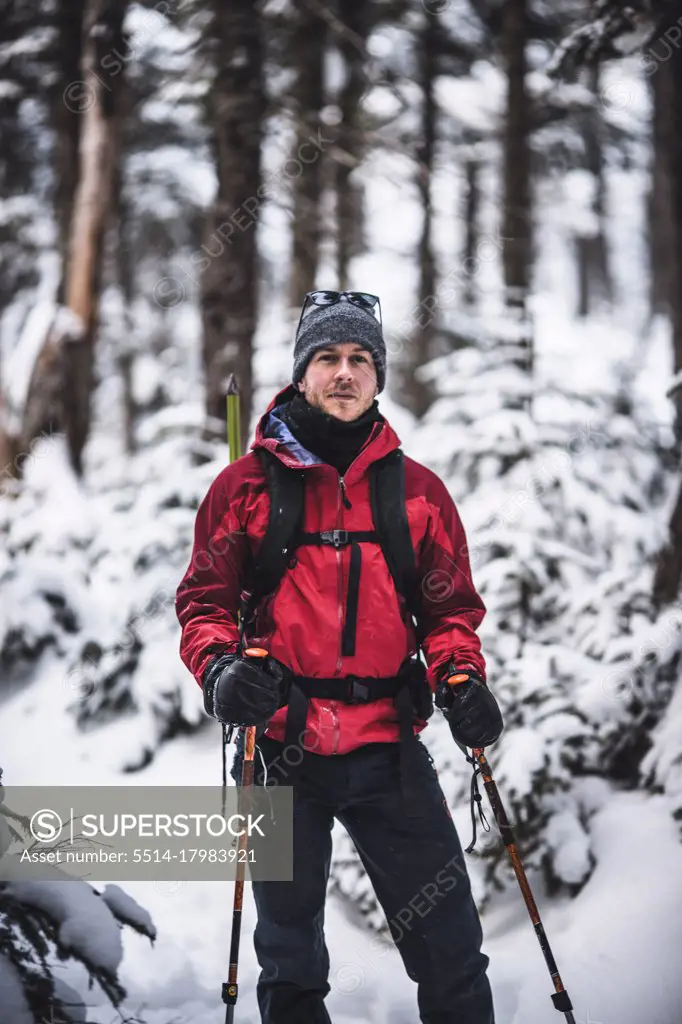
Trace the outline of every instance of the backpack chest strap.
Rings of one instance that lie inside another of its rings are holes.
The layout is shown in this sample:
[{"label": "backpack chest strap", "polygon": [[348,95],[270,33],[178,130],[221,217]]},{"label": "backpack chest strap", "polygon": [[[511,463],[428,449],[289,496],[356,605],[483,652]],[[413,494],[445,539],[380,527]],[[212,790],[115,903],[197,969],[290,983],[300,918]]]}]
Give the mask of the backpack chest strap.
[{"label": "backpack chest strap", "polygon": [[352,543],[367,542],[380,543],[380,538],[375,530],[353,531],[342,529],[336,529],[327,531],[313,532],[303,532],[298,535],[297,544],[312,545],[330,545],[336,548],[340,548]]}]

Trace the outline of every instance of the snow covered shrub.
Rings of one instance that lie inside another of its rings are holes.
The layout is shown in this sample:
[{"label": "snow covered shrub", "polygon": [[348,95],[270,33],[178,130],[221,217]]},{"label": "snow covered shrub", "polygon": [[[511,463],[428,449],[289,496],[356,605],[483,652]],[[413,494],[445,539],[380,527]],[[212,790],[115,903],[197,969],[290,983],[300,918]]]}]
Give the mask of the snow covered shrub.
[{"label": "snow covered shrub", "polygon": [[67,523],[62,522],[64,533],[55,551],[52,541],[56,524],[53,505],[44,490],[22,487],[17,497],[0,499],[0,533],[4,538],[0,557],[0,665],[6,679],[15,671],[26,674],[45,650],[52,648],[59,655],[65,655],[81,623],[86,597],[84,584],[83,544],[68,529]]},{"label": "snow covered shrub", "polygon": [[[664,517],[656,521],[650,513],[664,504],[666,451],[648,424],[653,418],[647,409],[631,407],[622,396],[596,391],[575,394],[551,382],[531,390],[517,367],[502,364],[497,352],[469,350],[446,375],[438,366],[430,369],[448,382],[447,392],[433,408],[425,432],[457,439],[447,470],[447,482],[458,500],[468,531],[473,575],[489,610],[482,633],[491,684],[504,704],[507,729],[490,756],[529,864],[541,867],[550,887],[580,888],[593,867],[588,819],[607,794],[602,784],[637,786],[652,727],[660,720],[670,699],[680,653],[680,629],[664,652],[653,641],[670,614],[658,614],[651,601],[651,568],[664,537]],[[500,845],[488,849],[488,881],[500,881],[508,866]],[[514,387],[527,402],[523,412],[513,400]],[[489,406],[481,416],[482,396]]]},{"label": "snow covered shrub", "polygon": [[[651,601],[652,565],[665,536],[665,515],[651,516],[663,504],[669,452],[650,429],[646,409],[630,407],[621,396],[595,391],[578,394],[550,382],[535,388],[510,345],[465,350],[432,362],[424,369],[441,393],[407,446],[408,454],[432,466],[443,477],[458,505],[466,528],[473,578],[488,608],[481,635],[490,683],[502,705],[506,730],[489,757],[527,866],[541,870],[550,891],[578,892],[595,866],[589,821],[615,787],[641,787],[644,772],[660,786],[674,783],[682,805],[682,746],[664,717],[672,696],[682,648],[680,610],[657,612]],[[468,801],[470,771],[438,714],[424,734],[441,773],[440,780],[451,806],[462,807]],[[360,904],[373,924],[381,917],[349,841],[340,840],[334,864],[334,886]],[[492,833],[477,847],[484,862],[484,899],[514,878],[494,823]],[[657,749],[645,761],[657,726]],[[666,758],[662,748],[673,741],[675,751]]]},{"label": "snow covered shrub", "polygon": [[[117,885],[108,883],[101,892],[86,882],[60,879],[60,872],[54,868],[55,880],[0,880],[0,997],[1,1019],[8,1024],[33,1024],[37,1021],[85,1022],[85,1009],[81,995],[60,978],[56,969],[60,962],[75,962],[83,967],[90,988],[96,982],[113,1006],[119,1006],[126,993],[118,978],[118,970],[122,956],[121,930],[125,925],[154,941],[156,929],[148,913]],[[0,859],[19,836],[18,827],[3,805],[4,790],[0,782]]]},{"label": "snow covered shrub", "polygon": [[174,611],[174,595],[191,555],[194,521],[199,502],[224,463],[215,460],[196,467],[192,436],[185,425],[167,423],[156,430],[153,443],[128,460],[100,456],[92,467],[87,492],[74,481],[59,443],[55,442],[48,458],[35,474],[29,472],[17,498],[0,502],[0,527],[6,539],[0,574],[0,657],[8,679],[30,679],[39,670],[36,661],[48,651],[58,659],[66,704],[81,728],[96,728],[124,714],[135,719],[132,744],[123,767],[133,770],[149,762],[160,743],[176,734],[196,729],[204,719],[197,688],[179,659],[179,628]]}]

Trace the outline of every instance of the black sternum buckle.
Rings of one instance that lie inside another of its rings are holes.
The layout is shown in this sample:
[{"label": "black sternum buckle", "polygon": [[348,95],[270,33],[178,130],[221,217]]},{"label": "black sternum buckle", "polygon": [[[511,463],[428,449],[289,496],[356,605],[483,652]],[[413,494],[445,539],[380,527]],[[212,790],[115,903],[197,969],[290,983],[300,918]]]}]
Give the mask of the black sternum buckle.
[{"label": "black sternum buckle", "polygon": [[348,530],[336,529],[335,530],[323,531],[320,535],[322,543],[333,545],[336,549],[349,543]]},{"label": "black sternum buckle", "polygon": [[353,705],[356,704],[363,704],[369,702],[370,692],[370,685],[357,677],[351,676],[346,677],[347,689],[346,703]]}]

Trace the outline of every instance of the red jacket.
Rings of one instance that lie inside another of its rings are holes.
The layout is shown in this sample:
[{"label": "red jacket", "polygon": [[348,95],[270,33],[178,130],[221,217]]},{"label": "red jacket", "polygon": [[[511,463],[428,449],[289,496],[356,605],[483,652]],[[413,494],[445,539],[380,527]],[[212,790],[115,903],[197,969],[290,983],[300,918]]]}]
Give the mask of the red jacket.
[{"label": "red jacket", "polygon": [[[345,473],[345,505],[339,472],[302,447],[272,411],[295,394],[290,385],[275,397],[259,422],[251,451],[222,470],[209,489],[197,513],[192,559],[176,594],[176,611],[182,630],[180,656],[200,685],[205,668],[216,652],[235,650],[239,640],[237,613],[247,555],[257,551],[268,524],[269,496],[256,449],[266,447],[288,466],[307,471],[303,530],[312,532],[331,529],[372,530],[368,466],[400,445],[400,440],[387,421],[374,423],[370,437]],[[416,652],[414,631],[402,597],[398,596],[379,545],[363,544],[355,652],[351,658],[340,654],[350,554],[350,547],[304,546],[297,548],[294,567],[288,569],[273,596],[262,603],[255,632],[246,637],[247,644],[263,647],[298,675],[316,677],[356,675],[383,677],[395,675],[406,657]],[[422,579],[424,644],[430,686],[435,689],[440,672],[453,654],[459,665],[469,665],[485,679],[485,665],[476,631],[486,610],[472,582],[464,528],[444,483],[430,470],[405,456],[406,498],[408,521]],[[307,725],[310,748],[321,754],[343,754],[367,742],[399,741],[397,714],[390,698],[362,705],[310,698]],[[267,734],[282,741],[287,708],[280,709],[270,721]]]}]

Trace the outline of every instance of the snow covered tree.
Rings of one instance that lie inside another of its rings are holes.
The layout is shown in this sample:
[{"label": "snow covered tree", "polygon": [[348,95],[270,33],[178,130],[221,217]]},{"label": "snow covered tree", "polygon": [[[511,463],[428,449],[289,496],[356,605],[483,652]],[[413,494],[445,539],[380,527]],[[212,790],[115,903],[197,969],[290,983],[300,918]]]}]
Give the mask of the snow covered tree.
[{"label": "snow covered tree", "polygon": [[235,371],[241,387],[242,445],[246,442],[250,420],[253,339],[257,315],[258,260],[255,231],[261,199],[261,147],[265,101],[263,84],[262,29],[260,6],[248,0],[238,0],[228,5],[217,0],[205,5],[209,16],[204,29],[203,46],[211,65],[212,80],[208,99],[208,116],[211,127],[218,188],[205,229],[204,257],[200,267],[202,279],[203,362],[206,390],[206,410],[210,437],[225,436],[225,398],[228,375]]},{"label": "snow covered tree", "polygon": [[[675,618],[658,612],[650,597],[650,578],[658,541],[650,513],[664,503],[670,452],[651,432],[651,410],[636,405],[621,394],[571,392],[557,380],[544,380],[533,389],[531,412],[524,405],[528,377],[499,351],[499,336],[514,329],[506,319],[489,326],[491,343],[485,350],[473,348],[433,361],[425,370],[440,396],[412,438],[408,453],[429,463],[449,485],[467,528],[472,573],[488,609],[481,633],[489,680],[503,708],[506,730],[489,755],[527,866],[542,870],[548,889],[576,893],[588,879],[595,864],[589,820],[614,790],[641,787],[654,762],[644,763],[654,726],[664,723],[682,652],[682,636]],[[425,737],[438,765],[449,805],[464,812],[468,802],[470,771],[443,721],[432,720]],[[376,926],[382,917],[348,844],[341,842],[335,864],[335,887],[358,902]],[[495,888],[515,882],[495,825],[478,843],[485,865],[483,903]],[[674,632],[664,652],[657,650],[656,636]]]},{"label": "snow covered tree", "polygon": [[[563,69],[583,63],[589,64],[605,57],[618,57],[641,50],[642,69],[649,75],[656,74],[662,77],[655,90],[660,94],[654,123],[656,154],[654,171],[656,183],[663,190],[659,203],[663,204],[657,222],[668,212],[670,216],[668,238],[658,243],[671,262],[668,302],[670,312],[675,375],[682,369],[682,297],[676,283],[682,272],[682,116],[680,110],[682,91],[682,53],[679,47],[678,37],[682,6],[678,0],[642,0],[623,6],[611,0],[601,0],[585,15],[584,22],[569,34],[554,58],[554,68]],[[676,386],[672,395],[676,410],[676,435],[678,443],[682,437],[682,391]],[[655,280],[661,277],[660,263],[654,270]],[[656,41],[661,42],[662,52],[656,51]]]},{"label": "snow covered tree", "polygon": [[[54,868],[54,879],[42,881],[24,879],[0,880],[0,1004],[6,1024],[33,1024],[41,1020],[83,1023],[86,1013],[82,995],[59,977],[59,966],[66,962],[81,964],[89,988],[95,982],[114,1007],[119,1005],[127,994],[117,975],[122,955],[121,931],[126,926],[154,941],[156,929],[149,914],[116,884],[107,884],[101,891],[86,882],[60,878],[58,869]],[[0,769],[0,862],[16,840],[22,839],[22,825],[3,802],[5,792]]]},{"label": "snow covered tree", "polygon": [[[675,406],[675,435],[678,447],[682,437],[682,296],[677,285],[682,269],[682,64],[679,38],[682,3],[662,0],[641,0],[624,8],[610,0],[599,0],[596,6],[597,19],[590,20],[571,33],[555,57],[555,67],[562,68],[582,62],[593,62],[603,56],[619,56],[642,47],[641,64],[647,75],[656,74],[661,77],[654,90],[654,154],[653,180],[659,195],[653,206],[652,229],[654,258],[652,276],[654,305],[663,301],[670,315],[674,378],[668,392]],[[660,550],[653,586],[654,599],[657,605],[669,604],[676,599],[682,579],[682,532],[680,528],[682,487],[672,514],[668,541]],[[651,42],[661,42],[664,48],[662,54],[658,52]],[[664,263],[669,263],[669,274],[662,269]]]},{"label": "snow covered tree", "polygon": [[291,90],[296,137],[292,157],[297,158],[305,145],[306,165],[304,171],[291,182],[294,196],[292,235],[292,259],[289,292],[290,303],[294,308],[301,303],[303,295],[314,288],[319,258],[323,224],[324,152],[321,148],[309,156],[310,136],[323,127],[321,113],[325,103],[324,66],[327,37],[327,24],[306,0],[294,0],[292,14],[291,46],[295,80]]},{"label": "snow covered tree", "polygon": [[54,25],[48,12],[35,13],[31,4],[3,4],[0,10],[0,33],[3,41],[0,51],[0,134],[3,140],[0,158],[0,330],[0,494],[12,493],[12,479],[19,478],[28,451],[21,443],[25,371],[11,356],[15,349],[27,350],[31,315],[37,294],[42,294],[55,274],[50,252],[51,226],[49,219],[50,185],[43,168],[44,140],[49,130],[49,118],[42,82],[49,77],[51,48],[54,44]]},{"label": "snow covered tree", "polygon": [[338,8],[339,20],[333,23],[332,30],[336,34],[335,42],[344,64],[344,79],[338,95],[340,119],[336,128],[337,140],[331,155],[334,162],[334,182],[336,205],[336,236],[337,254],[336,277],[340,288],[346,289],[348,284],[350,258],[358,253],[362,236],[363,212],[362,193],[352,175],[362,161],[365,147],[366,127],[363,123],[364,114],[361,102],[368,87],[367,41],[375,16],[375,7],[372,3],[358,4],[350,0],[339,0]]},{"label": "snow covered tree", "polygon": [[[418,80],[422,95],[420,140],[416,152],[416,184],[422,210],[422,224],[418,251],[420,296],[431,296],[435,293],[437,276],[433,243],[433,179],[438,137],[438,110],[435,94],[439,52],[442,44],[442,30],[438,19],[426,12],[417,45]],[[423,415],[432,400],[430,389],[415,375],[415,369],[432,355],[436,324],[433,317],[426,316],[424,324],[414,335],[409,349],[410,359],[403,372],[402,389],[408,408],[418,416]]]},{"label": "snow covered tree", "polygon": [[[88,0],[83,15],[83,43],[81,55],[80,81],[72,82],[65,92],[64,102],[74,104],[83,121],[78,140],[79,166],[72,200],[60,195],[61,226],[69,219],[68,257],[65,269],[64,304],[70,319],[55,321],[36,362],[28,390],[26,422],[22,432],[22,444],[25,448],[42,428],[54,399],[54,376],[59,376],[60,426],[67,436],[71,461],[78,475],[83,473],[83,451],[90,431],[92,394],[94,387],[94,352],[97,333],[104,239],[111,202],[114,170],[117,158],[120,81],[116,74],[109,74],[110,82],[104,84],[98,75],[112,51],[119,52],[123,49],[123,22],[128,0]],[[79,25],[68,20],[64,31],[71,31]],[[59,180],[69,189],[68,174]],[[79,95],[74,87],[83,89]]]}]

